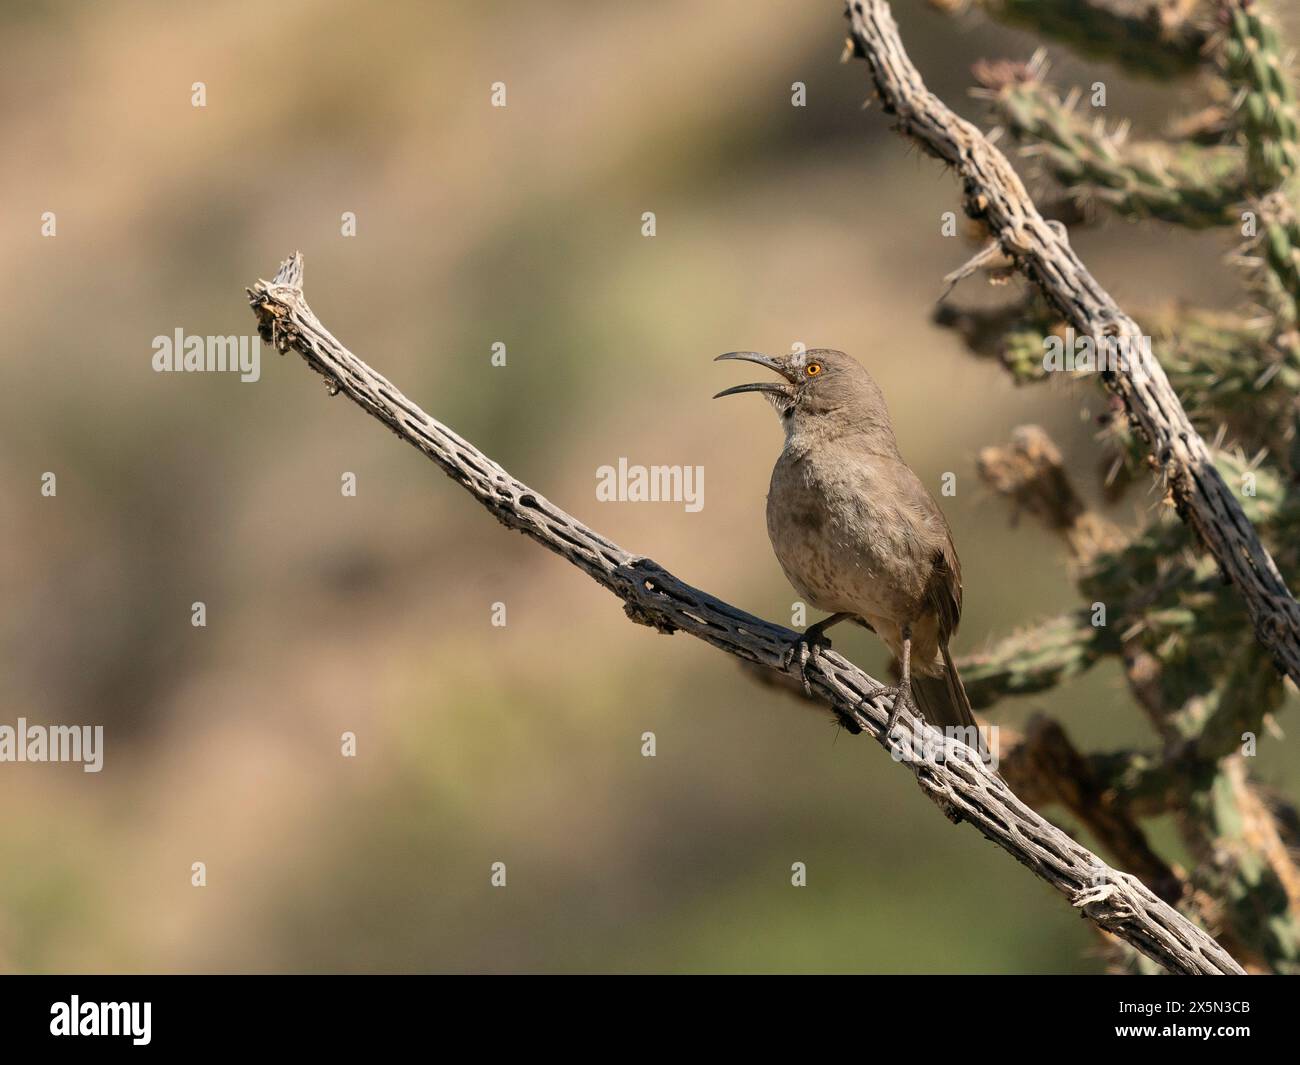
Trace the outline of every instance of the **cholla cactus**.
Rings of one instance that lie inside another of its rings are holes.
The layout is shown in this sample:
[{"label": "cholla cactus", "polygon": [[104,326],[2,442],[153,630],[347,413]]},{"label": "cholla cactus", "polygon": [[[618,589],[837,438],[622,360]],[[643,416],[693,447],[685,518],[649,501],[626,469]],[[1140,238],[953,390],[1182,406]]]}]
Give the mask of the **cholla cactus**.
[{"label": "cholla cactus", "polygon": [[[985,483],[1062,534],[1076,568],[1081,608],[1006,638],[960,665],[975,705],[1063,685],[1105,658],[1119,659],[1135,701],[1155,732],[1149,749],[1084,756],[1072,750],[1060,727],[1032,726],[1008,760],[1008,776],[1035,801],[1066,805],[1121,861],[1208,926],[1243,962],[1259,971],[1300,972],[1300,817],[1251,777],[1251,756],[1276,738],[1272,716],[1284,700],[1284,681],[1257,642],[1238,602],[1184,524],[1157,509],[1141,528],[1124,532],[1085,508],[1069,479],[1064,459],[1042,431],[1026,426],[1008,446],[986,449],[978,462]],[[1221,227],[1242,280],[1242,308],[1233,314],[1186,307],[1147,314],[1145,328],[1185,407],[1214,440],[1213,458],[1292,586],[1300,579],[1300,339],[1299,127],[1295,94],[1279,34],[1263,5],[1252,0],[1081,0],[1070,5],[988,0],[981,7],[1083,52],[1168,76],[1195,73],[1207,98],[1197,116],[1172,122],[1164,139],[1132,144],[1125,125],[1089,116],[1089,90],[1057,91],[1042,53],[1025,62],[982,62],[975,68],[975,90],[1046,188],[1067,193],[1092,218],[1111,214],[1194,228]],[[959,331],[975,353],[998,357],[1019,384],[1044,380],[1044,338],[1064,327],[1033,293],[992,312],[941,308],[938,319]],[[1120,417],[1101,419],[1106,458],[1099,470],[1111,499],[1136,482],[1145,458]],[[1144,819],[1171,814],[1192,864],[1185,870],[1159,855],[1145,837]],[[1139,969],[1140,960],[1115,948],[1116,963]]]}]

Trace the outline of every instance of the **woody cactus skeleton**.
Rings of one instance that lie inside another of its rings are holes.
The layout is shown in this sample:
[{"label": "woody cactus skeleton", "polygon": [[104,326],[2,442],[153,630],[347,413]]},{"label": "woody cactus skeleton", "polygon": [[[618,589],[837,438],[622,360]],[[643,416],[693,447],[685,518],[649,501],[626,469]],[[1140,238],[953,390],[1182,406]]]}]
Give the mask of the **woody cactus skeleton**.
[{"label": "woody cactus skeleton", "polygon": [[[1040,190],[1075,200],[1089,221],[1110,215],[1149,221],[1141,239],[1159,240],[1158,225],[1222,229],[1237,247],[1231,261],[1242,281],[1241,309],[1232,313],[1183,306],[1142,316],[1156,356],[1197,428],[1210,434],[1211,459],[1291,589],[1300,584],[1300,334],[1300,228],[1296,214],[1300,136],[1295,93],[1280,34],[1263,5],[1245,0],[1094,0],[1065,6],[987,0],[984,10],[1133,71],[1143,68],[1114,32],[1118,24],[1144,29],[1145,73],[1200,75],[1188,94],[1207,93],[1196,115],[1171,122],[1166,138],[1133,142],[1126,126],[1092,103],[1096,85],[1058,91],[1042,52],[1025,61],[985,61],[975,65],[973,94],[988,110],[992,125],[1018,148]],[[1166,896],[1214,930],[1222,943],[1255,971],[1300,972],[1300,817],[1256,780],[1250,757],[1264,744],[1285,742],[1272,719],[1284,701],[1284,681],[1246,619],[1238,592],[1222,580],[1190,527],[1160,507],[1138,529],[1122,531],[1084,507],[1066,472],[1067,463],[1041,430],[1026,427],[1007,446],[987,449],[979,461],[985,483],[1062,534],[1075,567],[1082,608],[1036,624],[959,663],[975,706],[1063,685],[1104,659],[1117,660],[1156,737],[1149,749],[1054,759],[1053,766],[1084,786],[1040,788],[1028,801],[1066,806],[1114,852],[1128,847],[1127,861]],[[1065,333],[1065,321],[1037,290],[1028,287],[996,310],[940,306],[936,320],[959,331],[975,353],[998,358],[1019,384],[1045,381],[1044,338]],[[1099,472],[1109,499],[1148,483],[1149,448],[1111,399],[1100,422],[1109,457]],[[1145,839],[1140,821],[1171,813],[1192,863],[1185,871],[1158,858]],[[1080,373],[1081,393],[1094,408],[1097,374]],[[1122,834],[1095,813],[1098,804],[1125,824]],[[1137,955],[1117,948],[1116,962],[1141,968]]]}]

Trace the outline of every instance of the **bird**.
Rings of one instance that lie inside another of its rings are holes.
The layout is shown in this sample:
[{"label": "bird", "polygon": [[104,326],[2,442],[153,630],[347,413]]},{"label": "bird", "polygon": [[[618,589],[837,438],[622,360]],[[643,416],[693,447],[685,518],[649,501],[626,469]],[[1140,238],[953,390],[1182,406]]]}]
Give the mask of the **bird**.
[{"label": "bird", "polygon": [[775,357],[751,351],[732,351],[714,359],[752,362],[774,371],[782,379],[739,385],[718,392],[714,398],[757,392],[772,404],[784,429],[784,446],[773,469],[766,505],[767,529],[774,553],[789,582],[805,602],[831,615],[806,629],[791,645],[784,663],[787,668],[797,659],[806,694],[811,694],[807,663],[829,645],[825,630],[848,620],[874,631],[900,664],[900,683],[871,691],[864,700],[886,695],[892,700],[884,737],[891,737],[903,708],[910,707],[939,729],[961,729],[960,738],[977,748],[981,740],[969,700],[948,647],[961,619],[962,572],[950,528],[937,502],[901,456],[883,393],[869,372],[851,356],[833,349],[810,349]]}]

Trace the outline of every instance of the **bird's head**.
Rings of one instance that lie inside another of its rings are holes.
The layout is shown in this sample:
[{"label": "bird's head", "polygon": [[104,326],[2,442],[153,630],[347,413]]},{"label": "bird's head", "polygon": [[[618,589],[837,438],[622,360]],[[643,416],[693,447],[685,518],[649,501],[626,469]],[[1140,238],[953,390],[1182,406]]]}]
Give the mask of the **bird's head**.
[{"label": "bird's head", "polygon": [[718,393],[714,398],[750,392],[761,393],[769,400],[783,422],[787,435],[809,430],[836,435],[841,431],[867,431],[882,429],[893,435],[883,397],[873,378],[858,362],[843,352],[830,349],[812,349],[775,357],[749,351],[731,352],[717,357],[715,361],[738,360],[756,363],[775,371],[783,380],[738,385]]}]

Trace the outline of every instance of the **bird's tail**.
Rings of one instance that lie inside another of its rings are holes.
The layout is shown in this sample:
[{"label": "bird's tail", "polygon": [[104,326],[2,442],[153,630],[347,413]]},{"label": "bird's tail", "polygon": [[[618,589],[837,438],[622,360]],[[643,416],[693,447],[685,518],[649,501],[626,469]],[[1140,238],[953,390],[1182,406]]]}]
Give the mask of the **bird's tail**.
[{"label": "bird's tail", "polygon": [[959,674],[952,660],[946,639],[940,643],[945,669],[941,675],[929,676],[912,675],[911,684],[913,698],[917,707],[926,721],[942,730],[961,729],[958,733],[950,733],[976,750],[987,763],[989,758],[987,741],[976,723],[970,702]]}]

